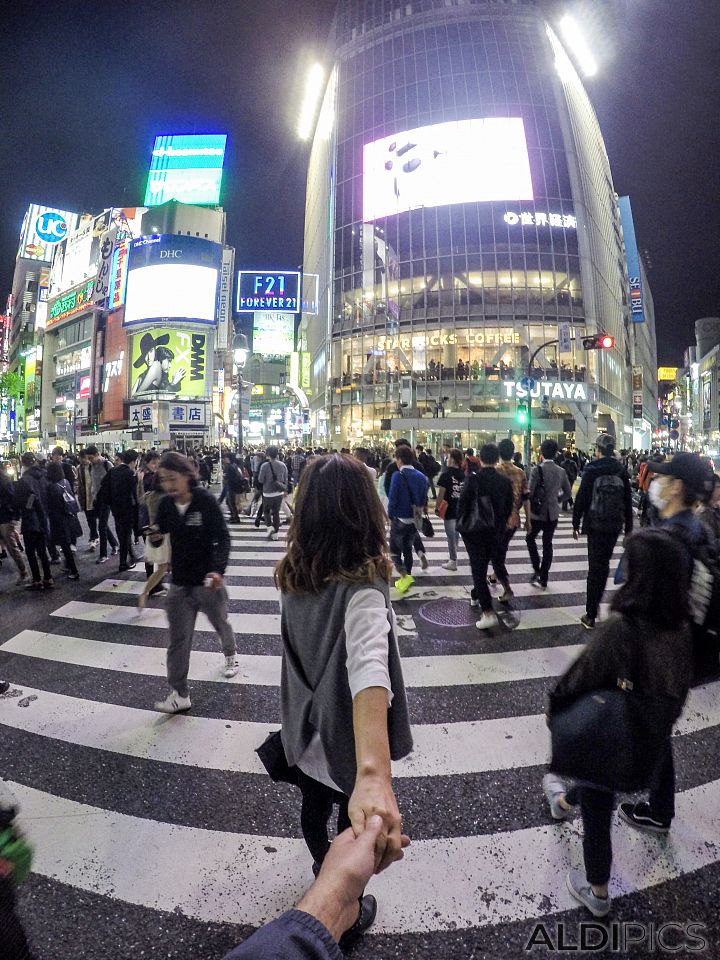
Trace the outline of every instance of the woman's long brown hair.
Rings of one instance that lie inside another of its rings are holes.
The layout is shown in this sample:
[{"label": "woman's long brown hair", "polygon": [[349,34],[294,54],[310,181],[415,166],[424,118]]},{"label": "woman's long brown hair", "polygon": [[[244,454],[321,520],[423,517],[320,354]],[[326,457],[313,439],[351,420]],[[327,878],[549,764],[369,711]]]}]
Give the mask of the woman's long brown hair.
[{"label": "woman's long brown hair", "polygon": [[288,534],[287,553],[275,568],[275,584],[281,591],[297,593],[319,592],[331,581],[360,582],[378,579],[389,580],[392,568],[387,552],[384,510],[367,467],[350,456],[335,454],[314,458],[304,469],[297,488],[293,517]]}]

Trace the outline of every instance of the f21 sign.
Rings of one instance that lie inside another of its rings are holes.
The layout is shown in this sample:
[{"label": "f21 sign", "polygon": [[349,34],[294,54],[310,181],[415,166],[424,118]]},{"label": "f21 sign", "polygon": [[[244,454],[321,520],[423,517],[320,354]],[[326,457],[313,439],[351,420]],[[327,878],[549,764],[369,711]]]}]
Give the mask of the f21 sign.
[{"label": "f21 sign", "polygon": [[296,271],[239,271],[237,280],[236,313],[248,313],[257,311],[295,313],[300,311],[300,292],[301,286],[300,273]]}]

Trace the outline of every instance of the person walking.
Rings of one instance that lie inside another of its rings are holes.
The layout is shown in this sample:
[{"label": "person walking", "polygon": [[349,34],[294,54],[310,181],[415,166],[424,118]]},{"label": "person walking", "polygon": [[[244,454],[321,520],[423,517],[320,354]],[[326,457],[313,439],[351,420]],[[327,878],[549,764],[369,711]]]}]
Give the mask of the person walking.
[{"label": "person walking", "polygon": [[586,612],[579,620],[588,631],[595,627],[599,609],[608,578],[611,558],[619,536],[623,529],[626,537],[633,531],[632,493],[627,469],[615,456],[615,440],[608,434],[600,434],[596,441],[595,458],[585,466],[573,510],[573,538],[578,541],[580,533],[587,536],[588,562]]},{"label": "person walking", "polygon": [[134,449],[122,451],[120,464],[112,468],[108,474],[109,504],[113,517],[119,543],[119,573],[135,568],[136,562],[131,543],[135,511],[137,507],[137,479],[135,470],[138,454]]},{"label": "person walking", "polygon": [[422,470],[428,479],[430,489],[430,493],[433,499],[437,499],[437,495],[435,487],[434,478],[440,471],[441,466],[432,455],[431,451],[425,449],[423,445],[416,445],[416,455]]},{"label": "person walking", "polygon": [[258,477],[258,484],[262,491],[263,514],[267,530],[267,540],[277,540],[280,523],[280,506],[284,497],[288,491],[288,473],[286,465],[278,459],[278,448],[274,446],[269,446],[266,451],[268,459],[261,465]]},{"label": "person walking", "polygon": [[521,525],[520,511],[523,510],[525,515],[524,531],[529,532],[531,528],[531,517],[529,501],[529,487],[526,473],[513,463],[514,443],[509,439],[502,439],[498,445],[499,459],[497,470],[510,481],[513,494],[513,507],[502,536],[498,539],[492,560],[495,578],[503,587],[503,594],[498,598],[501,603],[508,603],[514,596],[510,583],[506,565],[507,552],[512,538]]},{"label": "person walking", "polygon": [[114,557],[117,552],[118,541],[109,525],[110,508],[108,484],[104,484],[105,478],[112,468],[110,462],[99,453],[97,446],[90,444],[87,448],[88,458],[90,462],[90,476],[92,501],[97,523],[99,542],[99,554],[96,564],[102,564],[108,561],[108,544]]},{"label": "person walking", "polygon": [[[374,814],[382,817],[382,837],[386,846],[378,871],[397,859],[403,846],[402,823],[391,780],[391,761],[407,757],[413,746],[395,624],[388,584],[392,569],[386,550],[384,512],[367,469],[351,457],[338,454],[318,457],[305,467],[298,487],[287,552],[276,568],[275,582],[281,594],[281,630],[283,650],[281,678],[282,748],[302,794],[301,827],[317,876],[330,848],[327,822],[338,805],[337,834],[351,826],[358,836]],[[360,894],[353,926],[340,941],[342,948],[358,937],[373,923],[378,905],[373,896]]]},{"label": "person walking", "polygon": [[46,472],[48,482],[47,495],[49,525],[51,542],[61,549],[65,562],[68,580],[78,581],[80,577],[71,545],[82,533],[77,515],[79,507],[65,474],[60,461],[53,461],[48,464]]},{"label": "person walking", "polygon": [[241,506],[240,502],[247,484],[232,454],[226,452],[222,458],[225,489],[230,516],[229,522],[233,524],[240,524],[239,510]]},{"label": "person walking", "polygon": [[16,524],[18,513],[15,503],[15,486],[3,467],[0,467],[0,546],[4,546],[16,566],[19,576],[15,586],[27,586],[31,581],[26,567],[17,533]]},{"label": "person walking", "polygon": [[[417,526],[415,526],[412,546],[420,561],[422,570],[428,569],[429,564],[422,539],[418,531]],[[385,496],[389,498],[390,488],[394,474],[398,471],[398,463],[395,457],[383,471],[383,487]],[[413,467],[419,472],[427,476],[410,445],[409,441],[401,438],[394,442],[396,451],[401,447],[407,447],[411,452],[411,462]]]},{"label": "person walking", "polygon": [[86,450],[82,448],[79,452],[79,461],[77,483],[77,495],[80,508],[84,513],[88,524],[89,536],[87,552],[95,552],[98,544],[98,527],[92,492],[91,464]]},{"label": "person walking", "polygon": [[391,522],[390,537],[390,546],[392,557],[399,575],[394,585],[399,593],[406,593],[415,580],[412,576],[413,558],[413,544],[416,532],[416,519],[427,507],[428,482],[426,475],[413,465],[414,455],[410,446],[398,446],[396,450],[395,457],[397,468],[390,481],[387,512]]},{"label": "person walking", "polygon": [[447,539],[449,558],[447,562],[441,565],[444,570],[457,571],[457,549],[459,542],[459,535],[457,531],[457,516],[461,490],[465,479],[465,474],[462,468],[463,454],[461,450],[456,448],[451,448],[448,454],[447,465],[440,475],[438,481],[437,496],[435,514],[442,518]]},{"label": "person walking", "polygon": [[168,536],[164,536],[159,544],[154,546],[150,543],[149,528],[155,524],[158,506],[163,494],[158,478],[158,467],[160,456],[156,451],[149,451],[144,458],[144,470],[142,474],[142,497],[139,505],[140,519],[145,543],[143,560],[146,574],[146,584],[137,602],[140,609],[144,608],[148,598],[154,596],[163,597],[167,593],[162,582],[169,569],[170,557],[170,544]]},{"label": "person walking", "polygon": [[475,626],[480,630],[490,629],[498,624],[487,581],[488,565],[492,557],[497,555],[497,546],[503,537],[513,506],[513,490],[510,481],[496,469],[499,458],[498,446],[488,443],[481,447],[479,453],[479,469],[467,475],[460,494],[457,526],[463,539],[470,561],[473,583],[471,594],[471,607],[480,607],[482,616]]},{"label": "person walking", "polygon": [[228,619],[228,597],[224,582],[224,575],[230,554],[230,535],[221,510],[214,496],[207,490],[199,486],[195,467],[187,457],[173,451],[162,454],[158,470],[160,483],[166,495],[159,503],[156,522],[150,531],[150,544],[160,545],[160,535],[169,533],[172,559],[172,579],[166,606],[170,636],[167,654],[167,677],[171,690],[165,699],[155,703],[155,710],[166,713],[177,713],[191,709],[187,676],[197,613],[204,613],[220,638],[224,659],[224,677],[233,678],[239,670],[235,637]]},{"label": "person walking", "polygon": [[[542,442],[538,464],[532,468],[529,485],[529,497],[531,516],[531,527],[526,536],[526,542],[534,572],[530,579],[531,584],[540,589],[546,588],[553,558],[553,540],[559,517],[561,499],[565,500],[570,498],[571,490],[566,472],[554,462],[558,449],[558,443],[550,438]],[[536,538],[542,536],[543,555],[541,560],[537,549]]]},{"label": "person walking", "polygon": [[[21,457],[23,474],[15,486],[15,506],[21,517],[21,530],[28,562],[32,576],[32,582],[27,584],[28,589],[36,590],[51,589],[55,586],[52,576],[47,548],[47,539],[49,532],[47,512],[45,505],[46,499],[41,489],[46,482],[33,453],[27,450]],[[39,567],[42,566],[42,580]]]},{"label": "person walking", "polygon": [[[646,698],[675,705],[673,713],[662,721],[668,725],[655,733],[661,745],[646,786],[650,788],[649,802],[619,804],[619,818],[634,827],[658,834],[668,832],[674,815],[674,774],[671,731],[687,697],[692,671],[692,646],[688,621],[689,576],[681,545],[662,529],[642,529],[628,538],[625,554],[626,580],[611,602],[612,616],[597,628],[597,634],[555,686],[550,696],[548,722],[551,729],[558,714],[585,695],[619,688],[638,693]],[[612,859],[611,828],[615,794],[606,786],[583,782],[571,786],[561,777],[549,772],[542,781],[554,820],[570,818],[578,804],[582,813],[584,870],[571,870],[565,879],[570,894],[597,918],[607,916],[611,905],[608,893]],[[626,742],[613,745],[611,727],[602,733],[608,738],[607,750],[628,749]],[[636,742],[633,750],[646,752],[650,745]]]}]

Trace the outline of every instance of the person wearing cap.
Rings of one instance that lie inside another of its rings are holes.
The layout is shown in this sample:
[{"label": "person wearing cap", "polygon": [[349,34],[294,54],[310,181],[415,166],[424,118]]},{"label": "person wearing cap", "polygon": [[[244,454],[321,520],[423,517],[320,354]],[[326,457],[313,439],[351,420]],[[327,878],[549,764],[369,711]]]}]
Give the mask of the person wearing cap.
[{"label": "person wearing cap", "polygon": [[[659,516],[657,526],[671,534],[682,546],[688,567],[679,574],[690,583],[690,610],[694,607],[692,577],[695,556],[707,543],[707,536],[704,526],[695,514],[695,507],[712,494],[713,474],[708,462],[695,453],[678,453],[670,460],[662,462],[650,461],[647,468],[653,473],[648,492],[650,502],[657,509]],[[674,802],[675,780],[672,753],[668,751],[665,761],[657,771],[656,779],[647,801],[620,803],[618,812],[622,820],[638,829],[657,834],[664,834],[669,831],[675,812]],[[714,667],[710,662],[713,652],[707,648],[707,635],[703,627],[691,621],[694,676],[717,672],[717,649],[714,653]]]},{"label": "person wearing cap", "polygon": [[609,573],[610,561],[619,536],[624,527],[625,537],[632,532],[633,522],[632,493],[627,470],[615,456],[615,439],[608,433],[598,435],[596,442],[596,458],[585,466],[573,510],[573,537],[578,541],[580,533],[587,536],[588,564],[586,603],[586,613],[580,619],[584,627],[589,630],[594,628]]}]

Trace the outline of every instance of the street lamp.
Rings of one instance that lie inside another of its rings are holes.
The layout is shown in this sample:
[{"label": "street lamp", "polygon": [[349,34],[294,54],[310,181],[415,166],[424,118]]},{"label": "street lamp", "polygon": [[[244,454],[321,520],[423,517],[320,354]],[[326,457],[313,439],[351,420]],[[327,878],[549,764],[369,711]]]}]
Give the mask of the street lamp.
[{"label": "street lamp", "polygon": [[65,402],[65,406],[72,419],[72,449],[74,453],[76,442],[76,401],[72,398],[67,398]]},{"label": "street lamp", "polygon": [[249,356],[249,346],[247,337],[241,333],[237,333],[233,340],[233,361],[237,383],[238,410],[237,419],[238,434],[237,432],[238,452],[241,453],[243,445],[242,406],[242,400],[244,384],[243,379],[243,372]]}]

